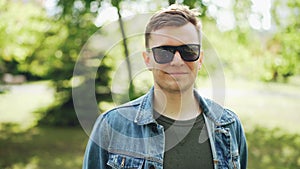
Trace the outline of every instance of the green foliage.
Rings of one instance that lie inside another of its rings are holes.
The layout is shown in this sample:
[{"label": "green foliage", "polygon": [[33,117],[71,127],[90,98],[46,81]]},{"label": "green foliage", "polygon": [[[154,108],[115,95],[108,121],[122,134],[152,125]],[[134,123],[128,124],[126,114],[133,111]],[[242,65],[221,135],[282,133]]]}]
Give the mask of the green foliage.
[{"label": "green foliage", "polygon": [[[297,74],[299,74],[300,66],[299,67],[300,57],[300,36],[299,38],[300,24],[299,20],[300,14],[299,15],[300,5],[300,0],[278,1],[278,0],[274,2],[274,7],[272,11],[273,16],[278,30],[274,36],[269,40],[268,44],[268,48],[271,53],[270,55],[273,56],[267,59],[268,65],[267,63],[266,67],[270,72],[266,75],[264,80],[271,81],[287,81],[290,76]],[[285,19],[279,11],[285,10],[288,16]]]},{"label": "green foliage", "polygon": [[73,103],[71,99],[70,92],[66,90],[59,92],[55,94],[55,101],[49,106],[48,106],[46,110],[44,109],[40,109],[34,112],[38,118],[38,125],[62,126],[79,126],[79,122],[77,118],[77,116],[73,108]]},{"label": "green foliage", "polygon": [[184,0],[183,3],[184,4],[190,7],[190,8],[194,8],[195,6],[195,2],[196,4],[197,0]]},{"label": "green foliage", "polygon": [[269,40],[268,45],[269,50],[270,51],[266,52],[266,58],[265,56],[266,61],[265,66],[267,70],[265,76],[264,75],[264,80],[269,81],[281,81],[286,82],[290,76],[297,74],[299,74],[299,71],[300,67],[298,63],[300,62],[300,37],[298,36],[299,32],[295,30],[295,28],[291,29],[288,29],[275,35],[272,39]]},{"label": "green foliage", "polygon": [[288,134],[284,132],[278,128],[272,129],[268,129],[260,127],[256,127],[251,133],[247,133],[247,137],[249,153],[249,168],[279,169],[294,168],[300,168],[300,136],[297,134]]},{"label": "green foliage", "polygon": [[24,4],[19,2],[14,2],[4,1],[4,4],[0,8],[2,12],[0,16],[1,21],[0,26],[0,57],[5,64],[1,66],[4,72],[15,73],[28,73],[37,76],[42,77],[48,74],[52,70],[62,66],[63,63],[59,62],[59,47],[67,37],[67,31],[65,26],[61,23],[47,17],[46,12],[40,7],[37,4],[29,3]]},{"label": "green foliage", "polygon": [[[53,16],[48,16],[43,8],[36,3],[30,2],[1,1],[2,4],[0,8],[2,12],[0,16],[1,21],[0,26],[0,66],[1,74],[7,72],[15,74],[25,74],[29,80],[37,79],[44,79],[53,81],[58,95],[63,95],[64,100],[56,96],[56,103],[50,107],[54,110],[42,111],[40,124],[63,125],[71,125],[78,124],[76,115],[73,109],[71,94],[71,82],[73,75],[73,70],[81,49],[87,40],[98,28],[93,23],[94,13],[89,12],[90,3],[87,1],[65,1],[61,0],[58,5],[62,6],[63,12]],[[97,77],[96,81],[100,82],[102,86],[106,86],[109,80],[108,73],[110,65],[103,64],[99,69],[103,75]]]},{"label": "green foliage", "polygon": [[[220,32],[216,26],[211,20],[203,19],[202,24],[203,22],[203,40],[204,62],[205,68],[209,74],[213,74],[213,71],[219,69],[219,70],[223,69],[227,76],[231,76],[235,78],[255,79],[259,78],[260,73],[262,73],[262,69],[263,65],[260,61],[263,54],[262,53],[259,44],[259,40],[254,33],[250,36],[251,32],[243,30],[237,31],[236,30],[225,32]],[[220,61],[222,68],[216,67]],[[216,52],[215,56],[209,51],[214,51]],[[202,70],[201,74],[202,76],[204,72]]]},{"label": "green foliage", "polygon": [[[79,57],[79,54],[82,48],[88,39],[97,29],[97,28],[92,21],[94,17],[92,13],[87,12],[89,6],[81,6],[77,4],[77,8],[75,4],[76,3],[82,2],[83,5],[89,4],[82,1],[73,1],[74,4],[68,4],[72,1],[60,1],[59,5],[62,5],[63,9],[63,13],[61,13],[59,17],[59,21],[64,24],[67,28],[68,32],[68,37],[60,47],[60,56],[59,60],[63,63],[60,68],[52,69],[52,71],[47,74],[47,78],[51,79],[55,82],[56,86],[57,95],[64,97],[57,97],[57,101],[55,105],[45,113],[43,117],[39,122],[39,124],[44,124],[58,126],[70,126],[79,125],[76,114],[73,107],[73,102],[71,93],[72,87],[71,82],[73,75],[73,71],[76,63],[81,64]],[[108,65],[101,65],[98,69],[102,71],[103,76],[97,76],[96,82],[98,80],[103,86],[107,85],[109,79],[106,72],[110,69]],[[80,75],[87,77],[83,80],[90,80],[88,72],[86,69],[90,69],[88,67],[84,67]],[[87,62],[83,58],[82,62]],[[82,82],[83,85],[86,82]]]},{"label": "green foliage", "polygon": [[121,0],[111,0],[111,4],[115,7],[119,9],[120,4]]}]

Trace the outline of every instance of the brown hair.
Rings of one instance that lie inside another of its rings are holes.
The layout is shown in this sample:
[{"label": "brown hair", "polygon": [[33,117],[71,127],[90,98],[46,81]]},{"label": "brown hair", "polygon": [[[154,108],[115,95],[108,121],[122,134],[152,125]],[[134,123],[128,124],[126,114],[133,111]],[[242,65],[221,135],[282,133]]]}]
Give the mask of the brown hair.
[{"label": "brown hair", "polygon": [[145,36],[145,45],[147,49],[149,46],[149,40],[152,32],[167,26],[172,26],[179,27],[184,25],[188,23],[189,22],[193,24],[197,30],[199,34],[199,38],[201,38],[201,24],[199,19],[197,18],[198,14],[195,10],[190,10],[188,6],[176,4],[173,4],[167,8],[157,12],[151,17],[146,27]]}]

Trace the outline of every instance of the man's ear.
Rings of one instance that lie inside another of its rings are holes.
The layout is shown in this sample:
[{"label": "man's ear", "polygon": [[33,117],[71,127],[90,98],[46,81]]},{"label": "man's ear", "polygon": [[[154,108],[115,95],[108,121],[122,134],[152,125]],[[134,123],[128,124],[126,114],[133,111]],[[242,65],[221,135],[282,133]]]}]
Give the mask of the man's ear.
[{"label": "man's ear", "polygon": [[143,51],[142,53],[144,61],[144,62],[148,68],[149,70],[151,67],[151,62],[150,64],[151,60],[146,51]]},{"label": "man's ear", "polygon": [[205,52],[201,51],[200,52],[199,61],[198,59],[199,63],[198,61],[199,65],[199,70],[202,66],[202,65],[204,57],[204,53]]}]

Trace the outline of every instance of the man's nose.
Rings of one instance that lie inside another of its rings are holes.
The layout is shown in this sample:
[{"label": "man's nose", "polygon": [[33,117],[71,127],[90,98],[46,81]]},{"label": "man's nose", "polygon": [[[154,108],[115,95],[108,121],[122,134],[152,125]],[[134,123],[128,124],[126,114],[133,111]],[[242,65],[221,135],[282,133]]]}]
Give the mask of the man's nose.
[{"label": "man's nose", "polygon": [[174,55],[174,57],[172,61],[169,63],[172,65],[180,65],[184,64],[184,61],[183,61],[181,56],[179,52],[177,50]]}]

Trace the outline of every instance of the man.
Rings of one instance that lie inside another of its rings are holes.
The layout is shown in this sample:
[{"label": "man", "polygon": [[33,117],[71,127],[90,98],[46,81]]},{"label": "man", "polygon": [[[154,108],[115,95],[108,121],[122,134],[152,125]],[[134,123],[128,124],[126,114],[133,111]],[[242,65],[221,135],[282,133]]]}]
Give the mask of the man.
[{"label": "man", "polygon": [[147,50],[142,54],[146,65],[153,74],[154,86],[147,94],[135,100],[120,106],[100,115],[95,124],[86,151],[83,165],[83,169],[126,168],[147,168],[185,169],[202,168],[206,169],[213,168],[217,169],[224,168],[240,168],[245,169],[247,164],[247,146],[244,131],[238,118],[234,113],[207,99],[201,97],[193,88],[198,71],[201,67],[203,60],[203,53],[201,49],[201,27],[196,14],[185,6],[173,5],[168,8],[160,11],[153,15],[146,27],[145,40]]}]

